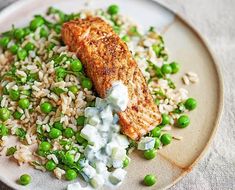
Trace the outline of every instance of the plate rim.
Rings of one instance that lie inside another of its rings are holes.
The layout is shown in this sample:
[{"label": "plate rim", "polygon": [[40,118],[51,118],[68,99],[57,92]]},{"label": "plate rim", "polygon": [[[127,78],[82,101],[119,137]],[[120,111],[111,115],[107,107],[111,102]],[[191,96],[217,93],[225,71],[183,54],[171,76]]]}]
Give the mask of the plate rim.
[{"label": "plate rim", "polygon": [[169,11],[175,14],[175,17],[184,24],[188,26],[189,28],[196,36],[201,42],[206,49],[214,64],[218,79],[218,88],[219,86],[218,93],[219,101],[218,103],[215,123],[207,143],[199,155],[192,163],[192,164],[185,169],[184,170],[180,176],[175,179],[172,183],[165,187],[165,189],[167,189],[175,185],[176,184],[194,169],[194,167],[198,164],[200,160],[202,160],[213,142],[214,139],[218,129],[219,128],[221,119],[223,114],[224,106],[224,82],[221,68],[219,65],[219,61],[214,52],[203,35],[195,28],[193,26],[188,20],[184,18],[176,12],[172,10],[163,4],[158,2],[156,1],[158,0],[151,0],[158,3],[163,7]]},{"label": "plate rim", "polygon": [[[217,108],[218,109],[216,117],[215,124],[213,128],[207,143],[199,155],[192,163],[192,164],[185,169],[183,171],[171,184],[167,185],[164,189],[168,189],[176,184],[188,174],[193,170],[193,169],[205,155],[213,141],[220,125],[220,122],[222,117],[224,106],[224,82],[222,72],[222,70],[219,63],[220,63],[215,53],[210,46],[208,42],[199,31],[195,28],[191,22],[182,16],[177,12],[173,9],[170,8],[165,4],[156,0],[149,0],[151,1],[158,4],[159,5],[163,8],[175,15],[175,18],[179,20],[189,28],[196,36],[201,42],[208,52],[209,55],[212,60],[217,74],[218,80],[218,85],[219,89],[218,90],[218,94],[219,100]],[[2,9],[0,13],[0,17],[2,17],[8,13],[6,12],[10,12],[20,6],[23,6],[33,2],[35,0],[16,0],[18,1],[14,2],[7,6]],[[13,187],[2,180],[1,175],[0,177],[0,181],[2,184],[8,188],[14,189],[14,187]]]}]

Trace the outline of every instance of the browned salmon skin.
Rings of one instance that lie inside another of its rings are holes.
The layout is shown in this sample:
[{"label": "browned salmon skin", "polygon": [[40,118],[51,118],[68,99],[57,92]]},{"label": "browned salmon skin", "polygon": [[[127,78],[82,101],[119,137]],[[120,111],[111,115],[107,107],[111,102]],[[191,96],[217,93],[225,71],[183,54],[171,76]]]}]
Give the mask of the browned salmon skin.
[{"label": "browned salmon skin", "polygon": [[71,21],[63,24],[62,31],[62,37],[66,45],[68,45],[71,51],[76,52],[77,56],[83,63],[87,74],[90,77],[99,96],[103,98],[106,96],[107,91],[112,85],[113,81],[122,81],[127,86],[128,90],[129,102],[126,110],[118,113],[120,120],[119,120],[123,133],[133,139],[138,139],[150,131],[161,122],[161,115],[150,94],[144,77],[141,72],[126,45],[113,30],[112,27],[100,18],[96,17],[87,17],[89,18]]}]

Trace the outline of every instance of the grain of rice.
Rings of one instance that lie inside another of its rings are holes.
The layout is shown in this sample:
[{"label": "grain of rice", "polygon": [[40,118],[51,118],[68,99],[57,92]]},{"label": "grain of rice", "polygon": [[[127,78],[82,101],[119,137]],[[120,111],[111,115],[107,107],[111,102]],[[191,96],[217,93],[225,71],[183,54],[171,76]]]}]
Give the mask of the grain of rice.
[{"label": "grain of rice", "polygon": [[17,76],[26,78],[27,76],[27,75],[24,71],[18,70],[16,70],[16,74]]},{"label": "grain of rice", "polygon": [[185,75],[182,77],[182,79],[185,85],[189,85],[190,82],[188,77]]},{"label": "grain of rice", "polygon": [[190,82],[194,83],[198,83],[199,81],[198,77],[196,77],[190,76],[189,78]]},{"label": "grain of rice", "polygon": [[32,141],[30,135],[27,133],[25,136],[27,142],[30,146],[32,143]]},{"label": "grain of rice", "polygon": [[63,178],[62,177],[65,173],[65,171],[64,170],[57,167],[54,169],[54,172],[55,176],[59,179]]},{"label": "grain of rice", "polygon": [[49,154],[47,157],[47,159],[52,160],[57,164],[59,164],[58,158],[53,154]]},{"label": "grain of rice", "polygon": [[1,107],[5,107],[7,99],[7,96],[4,95],[2,98],[1,103]]},{"label": "grain of rice", "polygon": [[25,113],[26,118],[30,118],[29,110],[27,108],[24,113]]},{"label": "grain of rice", "polygon": [[42,130],[45,131],[50,132],[50,126],[48,124],[44,124],[43,126],[42,124]]},{"label": "grain of rice", "polygon": [[38,170],[40,170],[44,172],[46,172],[46,171],[45,167],[44,167],[40,165],[34,165],[34,168]]},{"label": "grain of rice", "polygon": [[169,125],[165,126],[163,129],[162,127],[162,131],[168,131],[172,130],[172,127]]},{"label": "grain of rice", "polygon": [[196,73],[189,71],[191,72],[187,72],[186,75],[190,77],[198,77]]},{"label": "grain of rice", "polygon": [[174,138],[172,139],[181,140],[184,138],[181,136],[173,135],[172,137]]}]

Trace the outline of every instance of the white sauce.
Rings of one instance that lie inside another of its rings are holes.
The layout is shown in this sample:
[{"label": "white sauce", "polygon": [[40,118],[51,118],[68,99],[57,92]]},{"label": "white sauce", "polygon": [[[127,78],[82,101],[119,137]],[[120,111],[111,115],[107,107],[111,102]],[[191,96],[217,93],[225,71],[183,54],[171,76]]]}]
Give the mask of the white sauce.
[{"label": "white sauce", "polygon": [[[95,107],[89,107],[85,109],[86,123],[84,127],[81,131],[81,136],[88,141],[89,145],[85,148],[84,153],[86,159],[81,165],[83,164],[82,175],[88,183],[89,182],[92,187],[98,189],[104,185],[112,187],[113,186],[119,186],[125,178],[126,171],[122,169],[123,165],[123,161],[127,158],[127,154],[126,149],[129,144],[128,138],[120,133],[120,127],[118,123],[119,118],[115,112],[123,111],[127,108],[128,100],[128,89],[122,82],[118,81],[112,84],[114,85],[108,91],[106,99],[96,98]],[[86,188],[82,188],[79,183],[75,183],[68,186],[67,190],[88,189]],[[112,172],[107,171],[109,166],[115,168]]]}]

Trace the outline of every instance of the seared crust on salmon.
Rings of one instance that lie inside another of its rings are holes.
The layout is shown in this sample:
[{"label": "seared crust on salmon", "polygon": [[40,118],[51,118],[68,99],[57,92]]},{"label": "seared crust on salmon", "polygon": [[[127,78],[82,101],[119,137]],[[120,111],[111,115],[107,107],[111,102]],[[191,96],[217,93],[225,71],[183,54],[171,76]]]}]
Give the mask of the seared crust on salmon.
[{"label": "seared crust on salmon", "polygon": [[62,28],[62,37],[66,45],[68,45],[71,51],[76,52],[77,56],[83,63],[87,74],[90,77],[99,96],[103,98],[106,96],[107,91],[112,85],[113,81],[122,81],[128,88],[129,103],[126,110],[118,113],[120,119],[119,121],[122,128],[122,132],[133,139],[137,139],[146,134],[161,122],[161,115],[150,94],[144,77],[141,72],[126,45],[113,30],[111,26],[98,17],[87,17],[89,18],[71,21],[64,24]]}]

